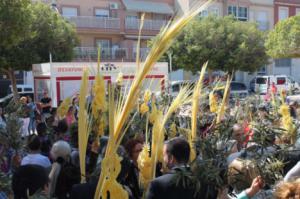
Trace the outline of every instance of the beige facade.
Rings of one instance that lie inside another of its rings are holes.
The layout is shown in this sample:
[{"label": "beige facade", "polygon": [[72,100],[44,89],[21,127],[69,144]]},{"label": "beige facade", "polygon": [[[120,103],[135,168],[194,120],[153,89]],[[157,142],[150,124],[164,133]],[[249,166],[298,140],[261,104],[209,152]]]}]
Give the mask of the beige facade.
[{"label": "beige facade", "polygon": [[145,13],[145,17],[141,40],[141,57],[145,56],[147,51],[147,41],[156,35],[157,35],[160,30],[174,14],[174,0],[90,0],[42,0],[43,2],[51,4],[56,7],[57,11],[69,21],[75,25],[80,40],[80,44],[75,50],[75,61],[84,61],[96,59],[98,45],[101,45],[101,55],[103,61],[131,61],[135,60],[138,35],[140,24],[140,20],[142,13]]},{"label": "beige facade", "polygon": [[[262,30],[268,30],[273,28],[274,20],[274,5],[273,0],[215,0],[204,9],[201,14],[202,16],[206,16],[210,14],[214,14],[218,16],[235,15],[235,17],[242,21],[252,21],[258,23],[258,27]],[[208,0],[176,0],[176,6],[182,6],[183,9],[178,8],[176,9],[181,11],[186,12],[191,9],[196,5],[206,2]]]},{"label": "beige facade", "polygon": [[[257,23],[258,28],[263,31],[268,31],[274,27],[274,0],[215,0],[206,7],[200,14],[202,16],[206,16],[210,14],[214,14],[218,16],[234,15],[238,19],[242,21],[249,21]],[[270,74],[273,70],[271,64],[267,66],[262,66],[261,70],[256,73],[252,74],[244,72],[236,72],[236,81],[240,81],[245,83],[249,85],[249,82],[253,79],[255,75],[260,74]],[[182,12],[186,12],[194,7],[193,6],[207,2],[207,0],[176,0],[176,6],[180,5],[186,9],[182,9],[181,8]],[[178,7],[177,10],[181,10]]]}]

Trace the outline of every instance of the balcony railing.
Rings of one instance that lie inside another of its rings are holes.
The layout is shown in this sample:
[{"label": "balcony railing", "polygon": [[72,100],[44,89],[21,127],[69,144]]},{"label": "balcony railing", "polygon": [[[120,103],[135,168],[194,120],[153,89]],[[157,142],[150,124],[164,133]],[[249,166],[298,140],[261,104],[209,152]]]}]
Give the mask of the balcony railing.
[{"label": "balcony railing", "polygon": [[120,29],[120,19],[118,18],[110,18],[102,17],[84,16],[75,16],[73,17],[66,17],[66,19],[73,23],[79,28],[92,28],[109,29]]},{"label": "balcony railing", "polygon": [[[101,60],[112,61],[122,61],[120,60],[127,61],[135,61],[137,53],[135,48],[101,48]],[[75,55],[74,59],[77,61],[96,61],[97,59],[98,53],[98,49],[95,47],[77,47],[75,48],[74,49],[74,55]],[[143,60],[145,59],[150,49],[146,48],[141,48],[140,51],[140,59]]]},{"label": "balcony railing", "polygon": [[[160,30],[165,24],[166,26],[167,21],[163,20],[144,20],[143,29],[144,30]],[[141,20],[139,19],[125,19],[125,25],[126,29],[131,30],[138,30],[140,27]]]},{"label": "balcony railing", "polygon": [[258,29],[264,31],[269,30],[270,29],[269,25],[271,24],[267,21],[256,21],[258,25]]}]

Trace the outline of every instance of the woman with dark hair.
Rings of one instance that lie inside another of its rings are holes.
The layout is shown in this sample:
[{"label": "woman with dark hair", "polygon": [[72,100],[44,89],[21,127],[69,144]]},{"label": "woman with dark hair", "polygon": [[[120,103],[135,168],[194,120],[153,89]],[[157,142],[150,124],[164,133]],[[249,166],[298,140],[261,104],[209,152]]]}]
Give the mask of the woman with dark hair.
[{"label": "woman with dark hair", "polygon": [[143,148],[143,142],[138,139],[131,139],[125,144],[125,148],[130,158],[137,167],[137,160],[139,155]]},{"label": "woman with dark hair", "polygon": [[17,199],[26,199],[34,195],[39,196],[39,198],[46,198],[46,197],[48,190],[48,182],[49,182],[46,170],[41,166],[37,165],[25,165],[19,167],[14,174],[12,180],[12,189],[14,194],[14,198]]},{"label": "woman with dark hair", "polygon": [[137,139],[131,139],[126,143],[125,148],[127,152],[130,159],[131,165],[128,171],[128,175],[126,178],[125,183],[131,190],[134,197],[135,198],[141,198],[142,194],[142,193],[139,187],[139,180],[138,182],[139,176],[139,172],[137,160],[138,160],[139,155],[143,148],[143,143],[141,140]]}]

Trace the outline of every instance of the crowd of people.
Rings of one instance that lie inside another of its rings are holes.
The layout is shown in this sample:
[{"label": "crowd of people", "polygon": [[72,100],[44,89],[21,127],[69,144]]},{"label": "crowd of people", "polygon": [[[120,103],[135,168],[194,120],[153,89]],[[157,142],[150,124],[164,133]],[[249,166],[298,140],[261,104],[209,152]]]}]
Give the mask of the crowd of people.
[{"label": "crowd of people", "polygon": [[[10,150],[5,143],[1,143],[0,158],[1,172],[12,176],[11,187],[12,193],[1,192],[0,198],[26,199],[33,195],[39,198],[78,199],[89,199],[94,197],[101,170],[101,163],[104,157],[109,136],[101,136],[98,140],[94,138],[89,139],[87,150],[86,167],[86,181],[82,183],[81,178],[79,158],[78,127],[78,120],[79,100],[77,94],[73,99],[64,118],[58,118],[55,109],[51,107],[51,99],[46,91],[39,103],[34,103],[30,97],[20,97],[23,113],[21,118],[22,122],[21,136],[26,144],[22,149],[21,156],[17,161],[12,161],[12,154],[6,152]],[[121,166],[121,172],[116,179],[128,193],[130,199],[164,199],[168,198],[179,199],[206,198],[195,190],[198,189],[188,182],[189,177],[180,179],[178,174],[185,176],[190,176],[194,175],[190,159],[191,149],[186,137],[177,132],[172,136],[166,135],[163,150],[163,163],[157,165],[156,178],[152,180],[147,188],[141,186],[139,181],[140,171],[138,163],[138,159],[146,140],[143,132],[139,132],[134,136],[130,137],[118,147],[117,154],[122,157]],[[284,173],[285,177],[274,185],[270,198],[285,199],[300,198],[300,163],[294,160],[295,164],[292,165],[290,170]],[[243,150],[250,146],[246,144],[254,134],[244,134],[250,131],[247,125],[237,123],[230,127],[233,133],[232,140],[233,146],[227,158],[229,164],[238,158]],[[253,177],[249,187],[234,196],[226,193],[216,193],[215,198],[227,198],[231,197],[240,199],[255,198],[258,193],[265,188],[265,182],[263,176],[258,175]],[[259,106],[256,111],[262,121],[268,116],[268,106]],[[290,106],[290,115],[297,121],[299,106],[294,101]],[[0,108],[0,123],[5,129],[6,118],[4,110]],[[206,125],[202,132],[209,134],[211,126]],[[187,125],[179,121],[175,130]],[[235,107],[231,107],[229,111],[234,111]],[[201,153],[197,157],[201,160]],[[210,112],[208,107],[206,111]]]}]

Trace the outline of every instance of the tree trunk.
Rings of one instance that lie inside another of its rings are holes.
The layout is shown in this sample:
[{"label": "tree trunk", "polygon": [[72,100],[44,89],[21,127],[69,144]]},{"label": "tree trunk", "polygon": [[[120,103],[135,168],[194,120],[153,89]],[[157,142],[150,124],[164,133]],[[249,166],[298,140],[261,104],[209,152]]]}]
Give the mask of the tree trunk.
[{"label": "tree trunk", "polygon": [[12,68],[7,69],[9,70],[5,70],[5,71],[9,78],[11,82],[12,89],[14,100],[16,103],[19,99],[19,95],[17,89],[17,83],[14,71]]}]

